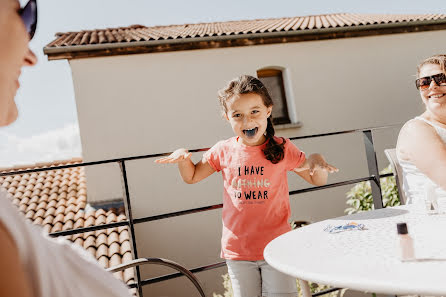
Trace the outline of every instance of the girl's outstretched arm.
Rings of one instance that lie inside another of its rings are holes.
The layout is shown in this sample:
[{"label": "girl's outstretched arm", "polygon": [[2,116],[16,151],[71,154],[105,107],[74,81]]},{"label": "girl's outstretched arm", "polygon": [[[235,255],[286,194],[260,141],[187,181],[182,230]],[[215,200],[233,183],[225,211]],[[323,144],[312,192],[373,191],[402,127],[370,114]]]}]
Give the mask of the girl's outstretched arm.
[{"label": "girl's outstretched arm", "polygon": [[177,163],[179,170],[184,182],[189,184],[193,184],[198,182],[204,179],[214,173],[215,169],[211,167],[207,160],[204,158],[195,165],[190,158],[192,154],[185,149],[181,148],[175,151],[170,155],[166,157],[155,160],[156,163]]},{"label": "girl's outstretched arm", "polygon": [[301,166],[292,170],[308,182],[314,185],[319,186],[327,184],[328,173],[338,172],[337,168],[327,163],[322,155],[316,153],[309,156]]}]

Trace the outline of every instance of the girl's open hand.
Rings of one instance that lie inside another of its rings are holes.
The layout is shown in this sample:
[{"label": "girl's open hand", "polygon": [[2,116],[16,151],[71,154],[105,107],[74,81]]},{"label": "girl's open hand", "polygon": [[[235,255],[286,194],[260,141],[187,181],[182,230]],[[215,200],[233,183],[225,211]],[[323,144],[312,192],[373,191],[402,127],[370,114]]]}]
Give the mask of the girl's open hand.
[{"label": "girl's open hand", "polygon": [[156,163],[178,163],[188,159],[191,157],[192,153],[188,152],[186,149],[182,148],[175,150],[173,153],[166,157],[165,157],[155,160]]},{"label": "girl's open hand", "polygon": [[322,170],[326,171],[330,173],[339,172],[338,168],[335,167],[327,163],[322,155],[318,154],[313,154],[308,157],[308,161],[309,175],[313,175],[316,170]]},{"label": "girl's open hand", "polygon": [[338,168],[334,167],[334,166],[327,163],[322,155],[318,154],[311,154],[306,160],[304,164],[300,167],[295,169],[294,171],[297,172],[308,170],[310,175],[313,175],[315,171],[320,170],[326,171],[330,173],[339,172]]}]

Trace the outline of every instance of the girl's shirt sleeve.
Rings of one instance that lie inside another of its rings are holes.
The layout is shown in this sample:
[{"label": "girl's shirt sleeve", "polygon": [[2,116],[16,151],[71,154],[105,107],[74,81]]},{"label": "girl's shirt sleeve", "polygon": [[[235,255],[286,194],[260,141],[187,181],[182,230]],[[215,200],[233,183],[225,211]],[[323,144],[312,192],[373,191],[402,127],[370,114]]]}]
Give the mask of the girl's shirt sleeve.
[{"label": "girl's shirt sleeve", "polygon": [[205,152],[203,156],[213,169],[217,171],[217,172],[221,171],[221,156],[222,152],[221,147],[221,142],[219,142],[216,144],[207,151]]},{"label": "girl's shirt sleeve", "polygon": [[301,166],[305,161],[306,160],[305,153],[298,148],[297,147],[297,146],[288,139],[286,139],[285,150],[285,158],[287,161],[287,170],[290,171]]}]

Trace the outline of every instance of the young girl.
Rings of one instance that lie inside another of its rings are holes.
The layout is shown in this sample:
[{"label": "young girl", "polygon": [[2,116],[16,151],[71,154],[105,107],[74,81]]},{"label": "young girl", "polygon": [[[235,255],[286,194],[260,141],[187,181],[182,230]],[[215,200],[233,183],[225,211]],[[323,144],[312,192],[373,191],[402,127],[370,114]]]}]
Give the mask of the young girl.
[{"label": "young girl", "polygon": [[321,154],[312,154],[307,158],[290,140],[276,137],[271,116],[273,102],[267,90],[260,80],[252,76],[244,75],[229,82],[228,86],[219,92],[219,99],[225,117],[235,133],[235,137],[220,141],[205,153],[201,161],[195,164],[190,160],[191,154],[185,149],[178,149],[167,157],[155,161],[159,163],[177,163],[181,176],[186,183],[196,183],[216,172],[222,172],[224,186],[222,218],[223,222],[221,257],[226,259],[235,297],[272,296],[297,296],[296,280],[275,270],[264,261],[263,250],[272,239],[291,230],[289,222],[290,213],[289,194],[287,179],[287,171],[294,171],[308,182],[315,185],[326,184],[328,172],[336,172],[336,168],[326,163]]}]

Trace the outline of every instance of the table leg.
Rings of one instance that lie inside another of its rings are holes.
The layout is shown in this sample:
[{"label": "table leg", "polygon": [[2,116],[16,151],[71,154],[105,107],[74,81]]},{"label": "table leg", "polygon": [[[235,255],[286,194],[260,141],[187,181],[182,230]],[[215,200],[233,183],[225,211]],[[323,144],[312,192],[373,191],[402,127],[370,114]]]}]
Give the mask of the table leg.
[{"label": "table leg", "polygon": [[312,297],[311,291],[309,285],[307,281],[299,279],[299,283],[302,294],[303,297]]}]

